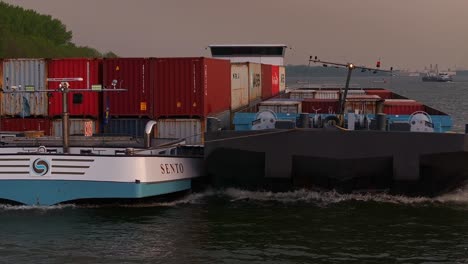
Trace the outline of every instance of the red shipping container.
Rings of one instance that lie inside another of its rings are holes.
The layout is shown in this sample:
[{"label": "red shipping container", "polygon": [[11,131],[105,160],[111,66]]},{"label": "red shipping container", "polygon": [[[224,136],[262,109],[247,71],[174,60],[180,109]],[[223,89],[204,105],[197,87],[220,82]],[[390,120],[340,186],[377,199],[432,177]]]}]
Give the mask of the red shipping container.
[{"label": "red shipping container", "polygon": [[262,64],[261,68],[262,70],[262,99],[267,99],[279,94],[279,66],[266,64]]},{"label": "red shipping container", "polygon": [[318,114],[334,114],[338,112],[339,106],[339,100],[335,99],[304,99],[302,102],[302,112],[307,113],[316,113],[316,109]]},{"label": "red shipping container", "polygon": [[104,92],[103,108],[112,116],[143,117],[152,117],[152,105],[153,93],[150,84],[150,60],[147,58],[113,58],[103,60],[103,86],[108,89],[113,89],[112,83],[115,79],[117,82],[115,88],[127,89],[127,91],[117,92]]},{"label": "red shipping container", "polygon": [[[92,85],[102,84],[102,80],[100,77],[100,66],[101,60],[84,58],[78,58],[74,59],[53,59],[48,62],[48,78],[72,78],[79,77],[83,78],[83,81],[73,81],[67,82],[70,84],[69,89],[91,89]],[[81,116],[98,117],[100,112],[100,101],[101,92],[96,92],[87,91],[82,93],[76,92],[68,92],[68,112],[70,116]],[[58,116],[62,115],[62,93],[58,92],[54,92],[49,95],[48,113],[50,117]],[[60,82],[48,82],[48,89],[58,90]],[[72,98],[76,98],[76,103]],[[81,103],[77,102],[81,99]]]},{"label": "red shipping container", "polygon": [[51,131],[51,123],[49,119],[45,118],[2,118],[0,121],[0,131],[13,131],[17,132],[32,131],[44,131],[44,135],[50,135]]},{"label": "red shipping container", "polygon": [[392,97],[392,92],[388,90],[384,89],[366,89],[365,92],[366,94],[371,95],[376,95],[382,98],[383,99],[391,99]]},{"label": "red shipping container", "polygon": [[216,114],[230,109],[231,99],[231,83],[230,78],[231,68],[230,61],[210,58],[197,57],[195,58],[156,58],[151,60],[151,81],[154,92],[154,117],[205,117],[211,114]]},{"label": "red shipping container", "polygon": [[423,111],[424,109],[424,105],[420,103],[413,100],[395,99],[396,100],[389,99],[391,100],[385,100],[384,105],[384,113],[390,115],[410,115],[415,112],[418,111]]}]

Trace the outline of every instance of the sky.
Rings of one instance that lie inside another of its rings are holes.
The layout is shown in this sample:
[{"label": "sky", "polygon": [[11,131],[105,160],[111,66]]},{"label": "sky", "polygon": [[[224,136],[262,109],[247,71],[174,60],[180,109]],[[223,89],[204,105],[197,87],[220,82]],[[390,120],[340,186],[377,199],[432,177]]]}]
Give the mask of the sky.
[{"label": "sky", "polygon": [[79,45],[92,47],[102,52],[112,51],[122,57],[156,57],[211,56],[207,46],[211,44],[284,44],[288,46],[285,58],[285,64],[307,64],[310,55],[329,61],[345,63],[350,62],[371,67],[380,59],[383,68],[406,70],[422,70],[432,64],[438,64],[439,70],[468,69],[468,0],[238,0],[234,1],[222,0],[3,0],[6,2],[49,15],[62,21],[73,34],[73,42]]}]

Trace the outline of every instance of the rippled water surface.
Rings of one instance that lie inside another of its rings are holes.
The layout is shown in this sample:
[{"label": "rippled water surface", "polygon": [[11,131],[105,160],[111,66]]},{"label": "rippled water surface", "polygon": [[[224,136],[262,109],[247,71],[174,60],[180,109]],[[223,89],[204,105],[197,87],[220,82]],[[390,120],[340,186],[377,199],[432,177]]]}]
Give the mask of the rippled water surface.
[{"label": "rippled water surface", "polygon": [[5,206],[0,209],[0,261],[6,263],[468,263],[468,191],[460,190],[456,193],[432,199],[382,195],[341,195],[333,192],[319,193],[306,190],[286,193],[250,192],[233,189],[195,193],[170,203],[123,206],[75,206],[37,207]]},{"label": "rippled water surface", "polygon": [[[340,195],[334,192],[320,193],[306,190],[286,193],[250,192],[235,189],[213,190],[191,194],[170,203],[158,203],[127,206],[73,206],[38,207],[6,206],[0,207],[0,263],[344,263],[468,263],[468,188],[462,188],[454,193],[433,199],[371,194]],[[385,87],[453,115],[455,128],[463,132],[468,113],[468,80],[457,76],[454,83],[423,83],[417,78],[406,77],[402,78],[353,78],[352,83],[360,83],[364,86]],[[343,83],[345,78],[314,78],[313,82]]]}]

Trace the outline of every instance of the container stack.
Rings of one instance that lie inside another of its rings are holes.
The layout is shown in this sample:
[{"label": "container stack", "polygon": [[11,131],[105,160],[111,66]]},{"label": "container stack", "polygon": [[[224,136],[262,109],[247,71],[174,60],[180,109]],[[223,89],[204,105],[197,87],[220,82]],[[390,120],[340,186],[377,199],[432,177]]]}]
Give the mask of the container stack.
[{"label": "container stack", "polygon": [[248,63],[232,63],[231,66],[231,110],[234,112],[249,106],[249,67]]},{"label": "container stack", "polygon": [[334,114],[338,113],[339,109],[339,100],[337,99],[321,99],[307,98],[302,101],[302,108],[303,112],[309,113],[326,114]]},{"label": "container stack", "polygon": [[389,115],[410,115],[413,113],[417,111],[424,111],[424,105],[421,103],[414,100],[408,99],[386,99],[384,102],[384,113],[388,114]]},{"label": "container stack", "polygon": [[350,112],[360,114],[376,114],[377,108],[377,102],[382,101],[382,98],[377,95],[361,94],[352,94],[347,96],[345,106],[345,113],[349,113]]},{"label": "container stack", "polygon": [[273,65],[263,64],[261,65],[262,79],[261,97],[263,101],[264,100],[271,98],[278,95],[279,93],[279,66]]},{"label": "container stack", "polygon": [[286,76],[285,67],[283,66],[279,66],[279,91],[280,93],[284,93],[286,89]]},{"label": "container stack", "polygon": [[47,62],[43,59],[5,59],[2,63],[2,87],[3,91],[1,101],[0,115],[2,120],[0,123],[0,131],[8,131],[21,132],[34,130],[39,131],[46,135],[50,135],[50,123],[48,119],[48,93],[39,91],[47,89],[47,85],[46,81],[47,75]]},{"label": "container stack", "polygon": [[[184,138],[188,144],[202,144],[204,131],[230,128],[232,113],[253,109],[258,110],[259,103],[266,99],[276,97],[285,91],[286,84],[285,67],[250,62],[234,63],[224,60],[201,57],[188,57],[184,58],[112,58],[106,59],[84,58],[56,59],[5,59],[0,64],[0,85],[4,92],[0,94],[0,130],[23,132],[29,130],[43,131],[38,135],[62,136],[62,124],[63,94],[58,91],[60,82],[56,81],[47,81],[48,78],[82,78],[82,81],[69,81],[68,106],[70,135],[92,135],[98,133],[142,137],[148,120],[158,120],[154,137],[165,138]],[[301,101],[290,100],[290,102],[266,103],[261,107],[285,113],[299,113],[301,109]]]},{"label": "container stack", "polygon": [[154,115],[157,119],[157,125],[156,138],[184,138],[187,144],[202,144],[204,131],[229,128],[230,124],[231,94],[231,65],[229,61],[216,59],[195,57],[197,58],[156,58],[151,60],[151,83],[154,90]]},{"label": "container stack", "polygon": [[124,89],[127,91],[104,91],[102,98],[102,111],[103,127],[102,132],[106,134],[141,137],[144,133],[144,129],[148,121],[154,117],[153,108],[153,91],[150,81],[150,58],[112,58],[103,60],[103,73],[102,84],[105,89]]},{"label": "container stack", "polygon": [[273,111],[275,113],[294,114],[298,114],[302,113],[302,102],[300,101],[296,101],[288,99],[282,99],[284,100],[276,99],[272,99],[260,103],[258,107],[258,111],[262,111],[269,110]]},{"label": "container stack", "polygon": [[248,64],[249,72],[249,105],[252,106],[260,102],[262,98],[262,68],[261,64],[249,62]]},{"label": "container stack", "polygon": [[[69,89],[78,90],[83,90],[83,92],[68,92],[68,111],[70,118],[70,135],[83,135],[90,136],[97,133],[101,108],[101,93],[92,90],[92,86],[99,85],[103,82],[100,75],[101,60],[84,58],[79,58],[75,59],[53,59],[48,62],[48,78],[74,78],[79,77],[83,79],[82,81],[69,81]],[[61,117],[63,108],[62,99],[63,94],[59,92],[50,92],[48,99],[48,115],[51,120],[51,135],[62,137],[62,121]],[[58,90],[60,82],[52,82],[48,81],[48,87],[52,90]]]}]

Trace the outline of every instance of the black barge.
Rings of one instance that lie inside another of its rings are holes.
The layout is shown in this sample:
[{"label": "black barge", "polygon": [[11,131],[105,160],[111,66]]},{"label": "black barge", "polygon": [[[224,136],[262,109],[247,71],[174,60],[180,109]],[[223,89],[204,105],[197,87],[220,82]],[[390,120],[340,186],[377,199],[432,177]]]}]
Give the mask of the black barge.
[{"label": "black barge", "polygon": [[215,187],[234,187],[251,190],[286,191],[304,188],[310,189],[335,190],[342,192],[384,192],[414,196],[434,196],[451,191],[465,184],[468,179],[468,143],[466,134],[456,133],[436,133],[381,131],[349,131],[335,128],[307,129],[296,128],[292,129],[277,129],[253,131],[218,131],[206,133],[205,142],[205,156],[208,176]]}]

